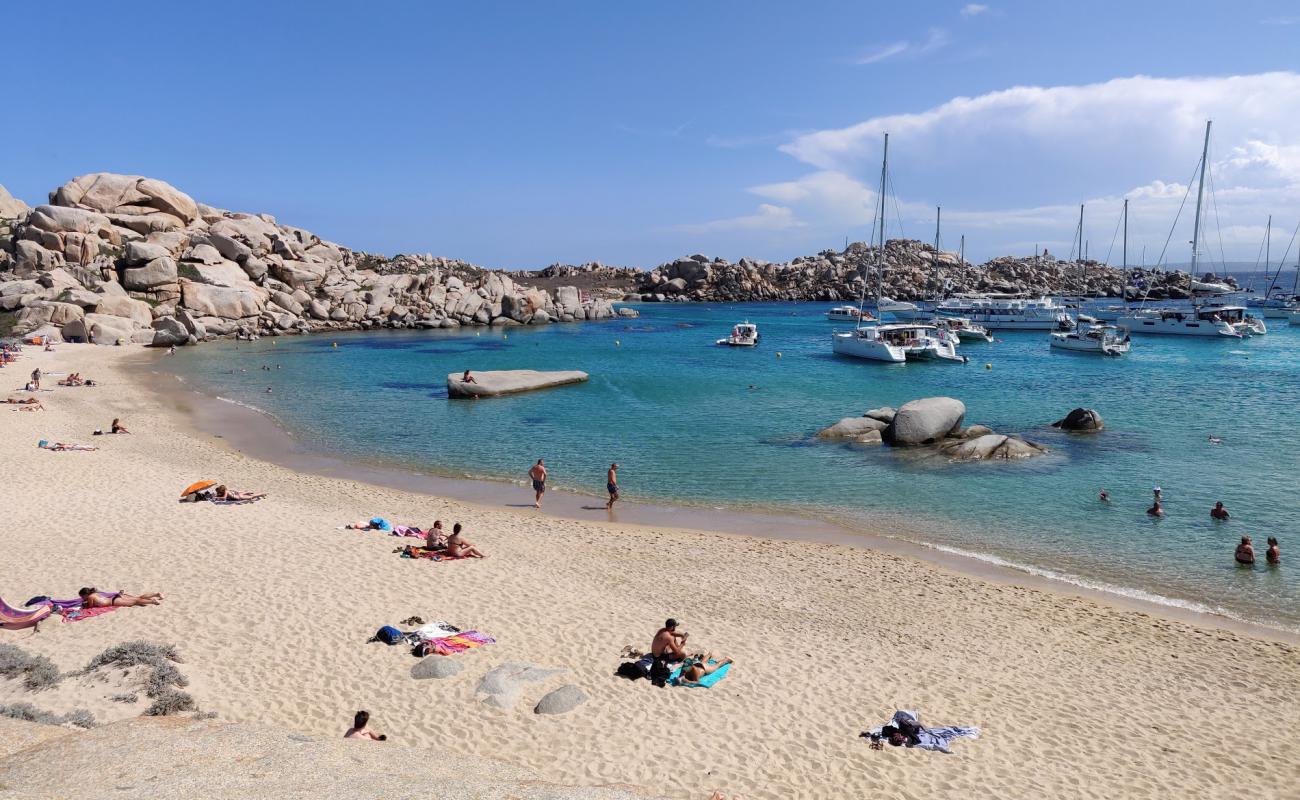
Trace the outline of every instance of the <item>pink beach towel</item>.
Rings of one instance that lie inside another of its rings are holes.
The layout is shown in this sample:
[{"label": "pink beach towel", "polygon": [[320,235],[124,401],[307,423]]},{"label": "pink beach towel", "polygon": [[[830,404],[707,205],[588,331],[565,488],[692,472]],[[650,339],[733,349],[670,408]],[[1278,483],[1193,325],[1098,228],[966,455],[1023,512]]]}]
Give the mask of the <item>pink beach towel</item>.
[{"label": "pink beach towel", "polygon": [[62,613],[63,622],[72,622],[79,621],[111,612],[116,610],[120,607],[112,606],[104,606],[106,607],[88,608],[81,608],[71,609]]}]

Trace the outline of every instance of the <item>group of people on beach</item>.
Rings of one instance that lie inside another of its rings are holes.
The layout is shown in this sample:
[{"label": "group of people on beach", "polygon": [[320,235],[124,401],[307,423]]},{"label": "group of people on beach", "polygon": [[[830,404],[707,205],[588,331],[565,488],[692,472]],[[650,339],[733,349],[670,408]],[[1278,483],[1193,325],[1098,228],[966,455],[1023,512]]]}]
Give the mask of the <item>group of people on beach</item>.
[{"label": "group of people on beach", "polygon": [[[534,508],[541,509],[541,502],[546,489],[546,482],[549,474],[543,459],[539,458],[535,464],[529,469],[528,474],[535,495]],[[606,473],[606,489],[609,496],[605,506],[607,510],[612,510],[615,504],[620,498],[620,491],[617,472],[620,468],[619,464],[615,462],[610,465]]]},{"label": "group of people on beach", "polygon": [[[1243,565],[1254,565],[1255,555],[1251,537],[1243,536],[1235,551],[1234,558],[1237,563]],[[1156,485],[1153,489],[1153,505],[1147,509],[1146,514],[1154,518],[1165,518],[1162,488]],[[1269,537],[1267,541],[1269,546],[1266,552],[1266,560],[1269,565],[1276,566],[1281,564],[1280,548],[1276,537]],[[1211,519],[1221,522],[1228,521],[1232,516],[1222,501],[1217,501],[1209,513]],[[1107,503],[1112,501],[1108,492],[1104,487],[1099,490],[1099,501]]]}]

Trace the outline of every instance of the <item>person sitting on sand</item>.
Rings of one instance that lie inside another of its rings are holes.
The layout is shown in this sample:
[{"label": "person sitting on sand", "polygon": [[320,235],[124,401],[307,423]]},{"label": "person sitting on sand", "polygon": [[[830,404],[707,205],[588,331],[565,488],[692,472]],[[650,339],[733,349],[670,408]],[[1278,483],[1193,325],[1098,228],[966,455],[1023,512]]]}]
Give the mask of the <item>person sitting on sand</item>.
[{"label": "person sitting on sand", "polygon": [[1250,536],[1243,536],[1235,551],[1234,558],[1238,564],[1247,565],[1253,565],[1255,560],[1255,555]]},{"label": "person sitting on sand", "polygon": [[462,382],[467,384],[472,383],[478,383],[471,374],[471,370],[466,369],[463,374],[462,378]]},{"label": "person sitting on sand", "polygon": [[1278,540],[1274,537],[1268,537],[1267,541],[1268,547],[1266,551],[1266,560],[1269,565],[1280,565],[1280,550]]},{"label": "person sitting on sand", "polygon": [[115,434],[129,434],[130,432],[121,423],[119,418],[114,418],[111,425],[110,433]]},{"label": "person sitting on sand", "polygon": [[266,497],[268,493],[241,492],[233,490],[229,490],[227,486],[220,485],[216,487],[213,499],[217,501],[240,502],[257,500]]},{"label": "person sitting on sand", "polygon": [[484,558],[485,556],[470,543],[461,537],[462,525],[457,522],[453,527],[453,532],[446,540],[445,547],[447,554],[452,557],[461,558],[469,557]]},{"label": "person sitting on sand", "polygon": [[440,520],[436,520],[431,527],[426,532],[426,537],[425,550],[434,551],[446,549],[447,543],[447,536]]},{"label": "person sitting on sand", "polygon": [[685,632],[677,632],[678,621],[669,617],[661,629],[657,631],[652,640],[651,655],[655,658],[667,657],[669,660],[676,661],[684,660],[687,656],[684,646],[689,635]]},{"label": "person sitting on sand", "polygon": [[83,608],[119,607],[127,607],[151,605],[159,605],[163,598],[160,593],[152,592],[136,596],[129,595],[123,592],[109,593],[103,593],[93,587],[84,587],[79,590],[78,595],[81,599]]},{"label": "person sitting on sand", "polygon": [[1228,511],[1223,505],[1222,501],[1216,501],[1214,508],[1210,511],[1210,515],[1213,519],[1221,521],[1229,519],[1230,515]]},{"label": "person sitting on sand", "polygon": [[697,685],[701,679],[728,664],[732,663],[732,659],[728,658],[716,663],[708,663],[714,659],[711,653],[701,659],[687,658],[684,663],[678,678],[680,685],[685,686]]},{"label": "person sitting on sand", "polygon": [[373,741],[386,741],[387,737],[383,734],[376,734],[367,728],[370,716],[368,711],[362,710],[355,713],[353,726],[347,730],[344,738],[355,739],[365,739]]},{"label": "person sitting on sand", "polygon": [[1162,504],[1158,496],[1157,496],[1153,506],[1146,511],[1147,515],[1153,517],[1160,518],[1165,516]]}]

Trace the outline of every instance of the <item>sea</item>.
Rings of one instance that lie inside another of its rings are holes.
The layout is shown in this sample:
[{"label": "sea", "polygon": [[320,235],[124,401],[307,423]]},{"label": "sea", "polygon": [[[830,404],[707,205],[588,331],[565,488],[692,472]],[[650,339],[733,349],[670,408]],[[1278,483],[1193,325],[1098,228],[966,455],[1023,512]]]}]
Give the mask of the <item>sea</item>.
[{"label": "sea", "polygon": [[[536,458],[545,458],[555,485],[602,497],[607,464],[617,460],[626,499],[802,515],[908,539],[920,545],[1104,592],[1300,632],[1300,329],[1272,319],[1269,334],[1240,340],[1136,336],[1128,357],[1107,358],[1050,349],[1047,332],[1002,332],[993,343],[962,343],[967,364],[915,363],[893,365],[835,357],[830,334],[850,326],[825,320],[830,303],[648,304],[636,319],[500,329],[350,332],[210,343],[178,352],[166,365],[196,390],[265,412],[314,452],[446,476],[517,482]],[[932,395],[956,397],[968,407],[966,420],[1045,444],[1050,454],[1017,462],[954,463],[921,451],[819,441],[814,433],[842,418]],[[523,369],[587,371],[586,384],[488,400],[450,400],[445,389],[448,372]],[[1106,429],[1095,435],[1064,434],[1050,425],[1077,406],[1100,412]],[[750,350],[714,344],[745,319],[760,326],[761,343]],[[1253,536],[1259,558],[1253,569],[1234,564],[1233,550],[1242,535]],[[1263,552],[1268,535],[1281,540],[1283,566],[1265,566]],[[1167,517],[1147,517],[1155,486],[1161,486]],[[1213,521],[1208,513],[1217,500],[1230,509],[1230,521]]]}]

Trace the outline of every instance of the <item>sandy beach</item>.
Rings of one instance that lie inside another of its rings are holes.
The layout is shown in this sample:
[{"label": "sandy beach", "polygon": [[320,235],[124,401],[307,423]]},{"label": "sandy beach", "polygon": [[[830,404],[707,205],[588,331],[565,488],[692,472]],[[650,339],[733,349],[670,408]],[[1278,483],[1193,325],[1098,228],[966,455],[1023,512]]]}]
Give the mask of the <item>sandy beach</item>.
[{"label": "sandy beach", "polygon": [[[38,631],[0,631],[0,638],[73,670],[110,645],[135,638],[179,646],[198,706],[224,720],[259,722],[324,736],[342,735],[354,710],[365,707],[393,741],[514,763],[556,782],[589,785],[628,784],[675,798],[706,798],[716,790],[746,798],[982,796],[1013,797],[1295,797],[1300,771],[1284,733],[1300,725],[1300,652],[1287,638],[1164,617],[1060,592],[985,580],[902,555],[840,544],[782,540],[652,525],[575,520],[497,504],[470,503],[338,477],[302,473],[247,456],[221,438],[192,430],[191,420],[127,368],[127,360],[167,358],[141,349],[64,345],[49,353],[28,347],[22,359],[0,371],[0,388],[14,396],[32,369],[93,377],[100,385],[40,392],[45,412],[0,409],[5,558],[0,563],[0,595],[13,606],[36,594],[72,597],[80,585],[166,595],[159,608],[125,609],[71,625],[49,619]],[[643,647],[668,615],[682,620],[692,646],[736,659],[730,676],[708,690],[662,689],[613,677],[623,645]],[[413,680],[408,649],[365,643],[377,628],[414,615],[483,631],[498,643],[457,656],[465,671],[447,680]],[[393,536],[337,528],[375,514],[407,524],[460,523],[489,558],[440,563],[400,559]],[[956,742],[953,755],[889,748],[873,752],[858,733],[885,721],[897,709],[918,709],[926,723],[980,726],[981,738]],[[478,681],[492,666],[521,661],[565,672],[528,687],[510,711],[486,706],[475,697]],[[0,681],[0,703],[20,699],[57,712],[82,706],[105,722],[139,713],[92,687],[40,696]],[[201,477],[271,494],[259,503],[234,506],[177,503],[178,491]],[[536,716],[532,707],[543,694],[568,682],[583,688],[590,700],[565,716]],[[35,447],[40,439],[95,444],[98,451],[53,453]],[[120,416],[132,435],[93,437]]]}]

